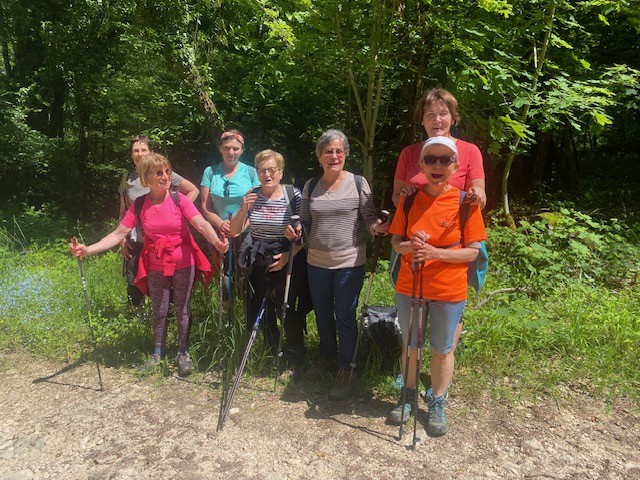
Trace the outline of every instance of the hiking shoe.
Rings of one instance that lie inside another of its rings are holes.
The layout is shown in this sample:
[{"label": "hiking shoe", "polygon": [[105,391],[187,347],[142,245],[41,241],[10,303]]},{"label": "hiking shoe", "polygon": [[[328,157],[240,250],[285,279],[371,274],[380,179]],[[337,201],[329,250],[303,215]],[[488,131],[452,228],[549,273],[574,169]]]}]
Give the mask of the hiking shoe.
[{"label": "hiking shoe", "polygon": [[160,355],[154,353],[149,357],[145,363],[138,368],[138,371],[142,373],[147,373],[154,369],[156,367],[161,363],[161,359]]},{"label": "hiking shoe", "polygon": [[176,357],[176,362],[178,366],[178,375],[181,377],[185,377],[191,374],[194,370],[194,366],[192,361],[188,353],[184,352],[185,353],[179,353]]},{"label": "hiking shoe", "polygon": [[316,382],[322,379],[327,372],[334,369],[336,366],[335,360],[328,360],[323,358],[319,358],[317,362],[309,367],[305,373],[305,378],[307,381]]},{"label": "hiking shoe", "polygon": [[446,434],[448,430],[448,426],[446,418],[445,411],[447,392],[446,392],[440,396],[434,396],[431,388],[429,388],[426,395],[428,410],[428,422],[426,430],[428,435],[432,437],[438,437]]},{"label": "hiking shoe", "polygon": [[395,408],[390,413],[388,417],[388,422],[393,425],[400,425],[408,420],[415,411],[416,401],[416,389],[407,389],[406,403],[402,403],[402,392]]},{"label": "hiking shoe", "polygon": [[[340,366],[334,384],[331,389],[329,393],[329,400],[340,401],[345,400],[349,396],[351,384],[349,384],[350,370]],[[351,379],[352,385],[355,381],[355,373]]]}]

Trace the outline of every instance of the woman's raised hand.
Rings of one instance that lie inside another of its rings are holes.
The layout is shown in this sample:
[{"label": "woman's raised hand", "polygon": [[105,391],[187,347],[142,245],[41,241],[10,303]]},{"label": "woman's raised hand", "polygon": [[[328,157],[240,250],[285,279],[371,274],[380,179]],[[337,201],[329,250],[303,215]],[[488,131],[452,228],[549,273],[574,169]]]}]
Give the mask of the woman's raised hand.
[{"label": "woman's raised hand", "polygon": [[411,250],[413,255],[413,261],[422,262],[430,259],[437,258],[438,249],[429,244],[430,235],[422,231],[416,231],[410,239]]},{"label": "woman's raised hand", "polygon": [[254,193],[252,189],[242,198],[241,208],[246,211],[246,210],[250,209],[254,202],[256,201],[257,197],[257,193]]},{"label": "woman's raised hand", "polygon": [[224,237],[228,237],[231,235],[230,222],[229,220],[224,220],[219,224],[218,228],[220,232]]},{"label": "woman's raised hand", "polygon": [[298,227],[294,229],[293,225],[289,224],[286,228],[284,232],[284,236],[289,240],[296,240],[296,241],[300,240],[300,239],[302,235],[302,226],[298,224]]},{"label": "woman's raised hand", "polygon": [[402,189],[401,191],[401,195],[405,196],[409,196],[411,195],[419,189],[415,186],[410,184],[406,184]]}]

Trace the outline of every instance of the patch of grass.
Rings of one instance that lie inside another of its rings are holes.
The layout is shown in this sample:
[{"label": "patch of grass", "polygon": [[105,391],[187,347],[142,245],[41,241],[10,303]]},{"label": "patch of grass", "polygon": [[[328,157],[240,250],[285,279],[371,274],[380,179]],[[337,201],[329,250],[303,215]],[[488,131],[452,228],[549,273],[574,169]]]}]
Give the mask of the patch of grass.
[{"label": "patch of grass", "polygon": [[[535,292],[527,291],[526,275],[518,271],[518,261],[503,252],[493,258],[509,263],[509,269],[494,264],[479,302],[471,298],[465,314],[465,333],[458,351],[454,384],[469,394],[490,391],[494,397],[520,401],[546,395],[558,395],[564,386],[607,397],[620,394],[640,401],[640,377],[638,352],[640,343],[640,295],[636,284],[614,289],[597,282],[573,276],[546,284],[537,278]],[[77,262],[69,255],[64,239],[54,244],[28,247],[24,252],[5,245],[0,247],[0,348],[23,349],[35,354],[72,361],[90,355],[92,348]],[[126,299],[126,285],[121,275],[121,261],[118,253],[112,252],[86,259],[84,265],[91,308],[91,316],[103,361],[113,366],[140,364],[152,349],[151,330],[148,311],[143,320],[129,309]],[[215,282],[206,290],[198,284],[194,292],[192,307],[191,355],[201,372],[215,368],[219,311],[217,286]],[[394,397],[398,394],[392,382],[399,370],[398,355],[385,353],[365,334],[357,360],[360,376],[359,390],[377,396]],[[245,329],[243,301],[238,297],[234,303],[235,321],[228,327],[225,313],[223,324],[223,362],[227,379],[232,379],[250,336]],[[258,335],[245,371],[246,376],[271,377],[275,359],[267,354],[263,337]],[[381,261],[371,289],[370,305],[394,305],[394,293],[386,274],[387,262]],[[311,313],[307,318],[308,331],[306,342],[310,363],[317,358],[318,336],[314,317]],[[170,313],[168,364],[172,362],[177,332],[174,319]],[[429,351],[425,351],[423,371],[428,371]],[[491,295],[508,286],[525,287]],[[496,275],[508,271],[514,273],[509,286],[508,277]],[[364,302],[368,283],[367,279],[360,300]]]},{"label": "patch of grass", "polygon": [[640,342],[640,305],[638,291],[631,289],[612,291],[575,282],[548,291],[543,305],[526,297],[512,298],[509,304],[467,312],[463,345],[457,355],[458,377],[469,391],[488,387],[498,396],[509,396],[518,399],[535,396],[553,389],[561,384],[574,384],[597,394],[608,395],[622,394],[639,400],[640,373],[637,368],[639,357],[637,346]]}]

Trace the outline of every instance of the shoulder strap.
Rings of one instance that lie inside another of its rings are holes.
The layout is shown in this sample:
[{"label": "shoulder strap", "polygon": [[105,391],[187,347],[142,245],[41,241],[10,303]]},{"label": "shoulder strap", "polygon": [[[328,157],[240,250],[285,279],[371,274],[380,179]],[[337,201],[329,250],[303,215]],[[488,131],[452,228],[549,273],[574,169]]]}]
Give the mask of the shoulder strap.
[{"label": "shoulder strap", "polygon": [[121,179],[121,185],[122,195],[124,199],[125,203],[125,205],[128,209],[129,203],[130,205],[129,199],[127,193],[127,184],[129,173],[128,171],[125,171]]},{"label": "shoulder strap", "polygon": [[418,192],[418,190],[415,191],[415,192],[410,195],[406,197],[403,203],[403,211],[405,215],[405,218],[408,220],[409,213],[411,209],[413,203]]},{"label": "shoulder strap", "polygon": [[141,212],[146,196],[146,194],[135,199],[134,204],[134,212],[137,218],[138,226],[141,232],[143,231],[141,219],[140,214],[141,216]]},{"label": "shoulder strap", "polygon": [[362,190],[363,186],[363,176],[355,174],[354,175],[354,179],[356,186],[358,194],[361,195]]},{"label": "shoulder strap", "polygon": [[293,185],[285,184],[284,186],[283,184],[284,190],[285,201],[287,204],[287,208],[290,216],[294,215],[294,210],[292,205],[295,200],[295,191]]},{"label": "shoulder strap", "polygon": [[314,177],[310,180],[308,192],[308,198],[310,199],[313,191],[316,187],[321,177],[319,176],[315,176],[317,177]]},{"label": "shoulder strap", "polygon": [[[405,220],[408,226],[409,213],[419,190],[414,191],[410,196],[405,197],[403,204],[403,211],[405,216]],[[406,235],[406,230],[405,232],[405,237]]]},{"label": "shoulder strap", "polygon": [[170,194],[170,195],[176,206],[180,207],[180,198],[177,191],[172,191]]}]

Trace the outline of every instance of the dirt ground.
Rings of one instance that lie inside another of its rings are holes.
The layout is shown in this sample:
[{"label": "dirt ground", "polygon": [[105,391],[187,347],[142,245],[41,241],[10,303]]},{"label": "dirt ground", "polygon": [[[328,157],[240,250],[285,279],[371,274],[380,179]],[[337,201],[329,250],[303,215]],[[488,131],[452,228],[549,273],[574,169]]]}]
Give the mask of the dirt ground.
[{"label": "dirt ground", "polygon": [[610,406],[576,393],[561,405],[553,401],[523,406],[505,405],[486,399],[480,401],[460,397],[452,386],[448,411],[451,432],[437,440],[426,436],[423,425],[424,413],[419,417],[418,434],[421,439],[416,450],[410,449],[412,430],[399,442],[398,428],[384,424],[392,403],[360,396],[347,403],[331,403],[317,386],[288,384],[273,391],[273,382],[266,380],[250,386],[243,382],[223,432],[216,432],[220,392],[214,379],[197,375],[185,380],[173,375],[163,379],[153,376],[139,378],[127,369],[102,368],[104,391],[97,389],[95,364],[67,365],[5,353],[0,356],[0,480],[55,479],[150,479],[171,478],[194,479],[346,479],[447,478],[624,479],[640,478],[640,432],[638,407],[624,402]]}]

